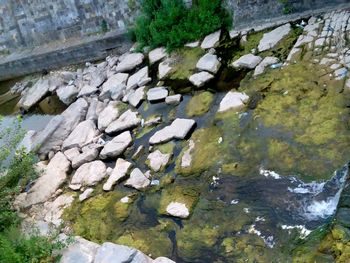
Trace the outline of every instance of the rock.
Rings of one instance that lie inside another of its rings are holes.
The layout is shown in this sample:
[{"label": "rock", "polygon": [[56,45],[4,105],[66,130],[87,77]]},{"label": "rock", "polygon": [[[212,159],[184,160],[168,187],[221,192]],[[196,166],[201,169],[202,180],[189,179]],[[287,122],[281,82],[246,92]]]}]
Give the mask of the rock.
[{"label": "rock", "polygon": [[325,43],[326,39],[327,38],[320,38],[316,40],[315,43],[315,47],[323,47]]},{"label": "rock", "polygon": [[247,102],[249,98],[245,93],[235,92],[231,91],[227,93],[220,103],[219,107],[218,112],[222,112],[232,109],[238,110],[242,108]]},{"label": "rock", "polygon": [[123,153],[126,149],[132,142],[132,138],[130,132],[131,131],[126,131],[121,134],[115,137],[115,138],[108,142],[106,144],[102,150],[100,154],[100,158],[103,159],[115,157],[117,157]]},{"label": "rock", "polygon": [[163,59],[167,55],[166,52],[165,48],[161,47],[159,48],[157,48],[149,52],[148,57],[149,55],[149,61],[150,65],[151,65]]},{"label": "rock", "polygon": [[201,57],[197,63],[196,67],[200,70],[204,71],[208,71],[215,74],[216,73],[217,73],[221,65],[216,55],[208,54],[206,54],[202,57]]},{"label": "rock", "polygon": [[61,146],[63,142],[68,136],[75,127],[85,118],[88,105],[85,99],[81,98],[72,104],[59,116],[57,116],[50,120],[50,121],[42,132],[38,133],[35,137],[35,141],[36,145],[41,145],[41,146],[38,152],[40,154],[46,154],[53,149]]},{"label": "rock", "polygon": [[18,144],[17,149],[17,150],[22,149],[24,149],[26,153],[28,153],[33,150],[34,150],[34,136],[36,135],[36,131],[32,130],[29,130],[25,135],[20,143]]},{"label": "rock", "polygon": [[127,84],[127,89],[134,89],[136,88],[144,85],[151,81],[151,78],[149,78],[149,71],[148,66],[146,66],[138,71],[129,78]]},{"label": "rock", "polygon": [[58,88],[56,92],[58,97],[64,104],[68,105],[72,103],[76,98],[79,92],[76,86],[74,85],[69,85],[59,88]]},{"label": "rock", "polygon": [[192,129],[195,125],[195,121],[190,119],[184,119],[176,118],[172,123],[172,124],[156,132],[149,140],[150,144],[156,144],[166,142],[173,139],[184,139]]},{"label": "rock", "polygon": [[62,256],[60,260],[60,263],[93,263],[97,250],[101,246],[97,244],[84,239],[79,237],[75,237],[74,243],[69,245],[68,247],[63,250]]},{"label": "rock", "polygon": [[230,30],[229,33],[230,39],[234,39],[239,37],[240,36],[240,32],[235,30]]},{"label": "rock", "polygon": [[244,55],[237,60],[232,63],[232,66],[236,68],[243,68],[254,69],[262,60],[263,59],[259,56],[256,56],[252,54],[246,54],[248,55]]},{"label": "rock", "polygon": [[69,161],[71,161],[75,158],[80,155],[80,152],[78,147],[74,147],[74,148],[69,149],[65,151],[64,150],[64,154]]},{"label": "rock", "polygon": [[79,195],[79,201],[81,201],[81,202],[89,198],[93,192],[95,190],[92,188],[87,188],[83,193]]},{"label": "rock", "polygon": [[308,35],[303,35],[299,36],[299,37],[295,45],[294,44],[294,48],[298,48],[306,44],[310,43],[315,39],[312,36]]},{"label": "rock", "polygon": [[98,131],[94,122],[90,120],[86,120],[77,125],[76,127],[68,137],[63,143],[62,147],[64,150],[75,147],[82,147],[92,142],[94,138],[98,135]]},{"label": "rock", "polygon": [[44,204],[44,210],[45,218],[44,218],[46,222],[50,222],[56,226],[58,226],[62,224],[62,220],[61,218],[63,214],[64,209],[70,206],[74,200],[74,197],[70,194],[63,194],[59,196],[52,202],[48,202]]},{"label": "rock", "polygon": [[260,74],[264,73],[266,67],[279,62],[279,59],[275,57],[265,57],[257,67],[256,67],[254,72],[254,76],[260,75]]},{"label": "rock", "polygon": [[201,45],[201,48],[206,49],[214,48],[219,42],[221,34],[221,30],[219,30],[205,37]]},{"label": "rock", "polygon": [[167,206],[166,211],[169,215],[181,218],[188,218],[190,214],[188,209],[185,204],[177,202],[172,202]]},{"label": "rock", "polygon": [[345,78],[347,74],[348,71],[347,68],[342,68],[335,70],[334,74],[336,79],[336,80],[340,80]]},{"label": "rock", "polygon": [[185,47],[194,48],[199,46],[200,42],[198,41],[194,41],[196,42],[193,42],[185,44]]},{"label": "rock", "polygon": [[147,159],[148,161],[148,166],[155,172],[157,172],[165,168],[169,161],[170,161],[171,155],[172,154],[164,154],[158,150],[156,150],[148,155]]},{"label": "rock", "polygon": [[191,153],[195,146],[195,144],[193,140],[189,140],[189,147],[184,153],[181,159],[181,167],[183,168],[190,167],[190,166],[192,162],[192,158]]},{"label": "rock", "polygon": [[105,132],[109,134],[114,133],[121,132],[126,130],[131,129],[137,126],[141,123],[141,119],[138,117],[138,113],[130,110],[128,110],[122,114],[118,119],[114,121],[106,128]]},{"label": "rock", "polygon": [[172,105],[177,105],[181,102],[182,98],[182,95],[181,94],[178,94],[174,95],[166,97],[165,102],[167,103],[165,104]]},{"label": "rock", "polygon": [[111,101],[106,108],[102,110],[98,117],[98,128],[100,131],[104,131],[110,124],[120,116],[120,112],[117,106],[119,105],[119,103],[114,101]]},{"label": "rock", "polygon": [[126,72],[131,70],[135,68],[143,62],[144,56],[142,53],[133,53],[126,55],[118,64],[115,69],[117,73],[118,72]]},{"label": "rock", "polygon": [[125,186],[130,186],[138,190],[142,189],[146,187],[150,184],[151,181],[137,168],[136,168],[131,172],[130,177],[125,183]]},{"label": "rock", "polygon": [[124,160],[125,159],[118,158],[114,169],[106,182],[103,186],[103,190],[106,191],[111,191],[113,186],[119,181],[125,177],[126,177],[127,174],[132,165],[131,163]]},{"label": "rock", "polygon": [[86,120],[91,120],[95,122],[96,122],[101,112],[105,107],[105,104],[97,99],[96,97],[92,98],[91,97],[90,103],[86,116]]},{"label": "rock", "polygon": [[158,78],[161,80],[167,77],[172,70],[172,67],[170,66],[172,62],[172,60],[171,59],[167,59],[159,64],[158,69]]},{"label": "rock", "polygon": [[327,65],[338,62],[334,59],[332,58],[322,58],[320,62],[320,65]]},{"label": "rock", "polygon": [[107,77],[106,68],[105,69],[106,64],[100,64],[102,65],[98,65],[90,74],[89,79],[90,77],[89,85],[93,88],[98,88],[106,81]]},{"label": "rock", "polygon": [[144,147],[143,145],[140,145],[136,150],[132,156],[132,158],[131,156],[132,160],[137,160],[141,155],[143,153]]},{"label": "rock", "polygon": [[196,73],[190,76],[189,79],[191,83],[197,87],[201,87],[205,85],[208,82],[214,78],[215,77],[211,74],[207,72],[199,72],[201,73]]},{"label": "rock", "polygon": [[93,186],[95,185],[106,177],[106,166],[103,162],[98,160],[99,161],[95,161],[88,163],[86,163],[79,167],[73,176],[71,182],[69,186],[72,190],[77,190],[81,188],[83,186]]},{"label": "rock", "polygon": [[108,242],[104,243],[103,243],[101,247],[97,250],[97,252],[94,263],[148,263],[152,263],[152,259],[136,249],[121,245],[118,245]]},{"label": "rock", "polygon": [[164,100],[168,95],[168,90],[164,87],[157,87],[149,89],[147,93],[147,97],[148,101],[153,102]]},{"label": "rock", "polygon": [[152,117],[146,121],[144,122],[144,126],[147,127],[154,126],[160,124],[162,121],[162,116],[154,116]]},{"label": "rock", "polygon": [[123,73],[117,73],[108,78],[108,79],[102,86],[102,88],[100,96],[99,96],[101,100],[103,100],[111,97],[113,93],[115,96],[119,91],[122,95],[123,90],[126,88],[126,84],[129,77],[129,74]]},{"label": "rock", "polygon": [[93,94],[97,93],[98,89],[99,91],[98,87],[89,85],[84,85],[82,89],[80,91],[77,97],[80,98],[80,97],[89,96]]},{"label": "rock", "polygon": [[139,106],[144,99],[145,95],[145,87],[141,87],[136,90],[137,91],[132,91],[128,96],[128,100],[129,104],[136,108]]},{"label": "rock", "polygon": [[26,197],[25,203],[25,207],[28,207],[34,204],[41,203],[47,201],[57,190],[63,184],[67,177],[67,174],[70,168],[70,163],[62,152],[58,152],[51,160],[45,170],[44,174],[40,176],[33,186],[29,191]]},{"label": "rock", "polygon": [[36,104],[49,93],[50,84],[49,79],[45,78],[40,78],[34,85],[34,86],[25,90],[23,96],[20,100],[19,102],[19,106],[25,110],[28,110]]},{"label": "rock", "polygon": [[84,147],[83,146],[82,153],[77,156],[73,158],[72,163],[72,168],[75,169],[76,169],[82,165],[82,164],[93,161],[98,157],[99,153],[99,151],[97,145],[92,144]]},{"label": "rock", "polygon": [[288,24],[283,25],[271,31],[272,32],[265,33],[259,43],[258,48],[259,52],[265,51],[270,49],[274,47],[286,36],[291,32],[291,26],[288,22]]}]

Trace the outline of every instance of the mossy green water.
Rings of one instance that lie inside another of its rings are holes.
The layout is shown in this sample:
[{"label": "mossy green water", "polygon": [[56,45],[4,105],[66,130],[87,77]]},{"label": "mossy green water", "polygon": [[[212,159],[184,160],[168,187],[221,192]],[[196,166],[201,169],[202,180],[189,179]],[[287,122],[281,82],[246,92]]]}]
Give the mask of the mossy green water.
[{"label": "mossy green water", "polygon": [[190,117],[200,116],[209,111],[211,105],[214,98],[214,96],[211,92],[207,91],[204,91],[193,96],[188,103],[186,109],[187,116]]}]

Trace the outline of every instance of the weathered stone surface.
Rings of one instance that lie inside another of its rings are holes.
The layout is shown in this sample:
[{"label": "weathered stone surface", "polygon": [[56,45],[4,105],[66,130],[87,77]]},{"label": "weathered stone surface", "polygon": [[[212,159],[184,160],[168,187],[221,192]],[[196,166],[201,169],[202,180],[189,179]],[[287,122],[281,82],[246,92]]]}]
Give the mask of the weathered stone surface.
[{"label": "weathered stone surface", "polygon": [[275,57],[265,57],[255,69],[254,74],[254,76],[260,75],[260,74],[264,73],[266,67],[268,66],[279,62],[279,59]]},{"label": "weathered stone surface", "polygon": [[46,222],[50,222],[56,226],[58,226],[62,224],[62,220],[61,218],[63,214],[64,209],[70,206],[74,200],[74,197],[70,194],[66,193],[68,194],[63,194],[59,196],[52,202],[46,202],[44,205],[44,211],[45,216],[44,218]]},{"label": "weathered stone surface", "polygon": [[201,57],[198,62],[196,66],[199,70],[208,71],[215,74],[219,69],[221,65],[220,61],[218,59],[217,55],[213,55],[208,53]]},{"label": "weathered stone surface", "polygon": [[226,111],[230,109],[234,109],[238,110],[242,108],[248,100],[250,98],[245,93],[235,92],[231,91],[227,93],[220,103],[220,105],[218,111],[218,112],[222,112]]},{"label": "weathered stone surface", "polygon": [[309,35],[301,35],[298,39],[295,45],[293,46],[296,48],[298,48],[313,41],[314,39],[315,38]]},{"label": "weathered stone surface", "polygon": [[160,257],[156,258],[154,261],[153,259],[153,263],[176,263],[176,262],[169,259],[165,257]]},{"label": "weathered stone surface", "polygon": [[89,106],[86,116],[86,120],[91,120],[95,122],[97,121],[98,117],[103,109],[105,108],[105,104],[97,99],[98,98],[94,97],[90,99]]},{"label": "weathered stone surface", "polygon": [[72,163],[72,168],[75,169],[81,166],[82,164],[93,161],[98,157],[99,153],[99,151],[97,146],[98,145],[93,144],[83,147],[82,152],[80,154],[73,158]]},{"label": "weathered stone surface", "polygon": [[116,157],[122,154],[126,149],[132,142],[132,138],[130,132],[131,131],[126,131],[121,134],[117,136],[110,141],[106,143],[100,154],[100,158],[103,159],[109,158]]},{"label": "weathered stone surface", "polygon": [[144,99],[145,95],[145,87],[141,87],[136,90],[137,91],[132,91],[128,96],[128,100],[129,104],[136,108],[139,106]]},{"label": "weathered stone surface", "polygon": [[79,201],[83,201],[89,198],[93,192],[95,190],[92,188],[87,188],[83,193],[79,195]]},{"label": "weathered stone surface", "polygon": [[177,105],[181,102],[182,98],[182,95],[181,94],[178,94],[174,95],[166,97],[165,102],[169,105]]},{"label": "weathered stone surface", "polygon": [[35,145],[34,144],[34,136],[36,135],[36,131],[32,130],[29,130],[25,135],[20,143],[18,144],[17,149],[25,149],[25,152],[29,153],[29,152],[33,150]]},{"label": "weathered stone surface", "polygon": [[144,56],[142,53],[132,53],[127,55],[118,63],[118,64],[115,69],[117,73],[118,72],[125,72],[129,71],[133,69],[139,65],[143,62]]},{"label": "weathered stone surface", "polygon": [[166,167],[166,166],[170,160],[171,156],[171,154],[164,154],[158,150],[156,150],[148,155],[147,159],[148,161],[148,166],[155,172],[157,172]]},{"label": "weathered stone surface", "polygon": [[79,167],[73,176],[70,184],[69,187],[74,190],[78,190],[79,189],[83,186],[91,186],[95,185],[106,177],[107,173],[106,172],[106,165],[101,161],[94,161],[92,162],[83,164],[83,165]]},{"label": "weathered stone surface", "polygon": [[129,77],[129,74],[123,73],[117,73],[108,78],[108,79],[102,86],[102,88],[100,96],[99,96],[101,100],[103,100],[109,98],[114,94],[115,95],[120,92],[122,95],[123,90],[126,88],[126,84]]},{"label": "weathered stone surface", "polygon": [[98,130],[97,132],[96,126],[94,122],[90,120],[86,120],[77,125],[77,126],[68,137],[68,138],[64,140],[62,147],[63,149],[67,149],[75,147],[82,147],[92,142],[94,138],[98,135]]},{"label": "weathered stone surface", "polygon": [[28,193],[26,197],[25,203],[25,207],[31,206],[31,205],[44,202],[48,200],[64,182],[67,178],[67,174],[70,168],[70,163],[62,152],[58,152],[51,160],[42,176],[40,176]]},{"label": "weathered stone surface", "polygon": [[66,156],[69,161],[71,161],[75,158],[80,155],[80,152],[78,147],[74,147],[74,148],[69,149],[65,151],[64,150],[64,155]]},{"label": "weathered stone surface", "polygon": [[189,140],[189,147],[184,153],[181,159],[181,167],[183,168],[190,167],[190,166],[192,162],[192,157],[191,153],[195,146],[195,144],[193,140],[191,140],[193,139]]},{"label": "weathered stone surface", "polygon": [[200,42],[198,41],[194,41],[196,42],[192,42],[185,44],[185,47],[194,48],[199,46]]},{"label": "weathered stone surface", "polygon": [[119,103],[117,102],[111,101],[106,108],[102,110],[98,117],[98,128],[100,131],[104,131],[110,124],[120,116],[120,112],[117,106],[118,106]]},{"label": "weathered stone surface", "polygon": [[126,176],[130,169],[132,165],[130,162],[123,160],[125,159],[118,158],[115,167],[112,172],[105,184],[103,186],[103,190],[106,191],[111,191],[114,184],[115,184]]},{"label": "weathered stone surface", "polygon": [[173,139],[184,139],[192,129],[195,125],[195,121],[190,119],[184,119],[176,118],[172,123],[172,124],[156,132],[150,139],[150,144],[156,144],[166,142]]},{"label": "weathered stone surface", "polygon": [[236,68],[243,68],[254,69],[262,60],[263,59],[259,56],[256,56],[252,54],[246,54],[248,55],[244,55],[237,60],[232,63],[232,66]]},{"label": "weathered stone surface", "polygon": [[141,123],[141,119],[138,117],[138,113],[130,110],[128,110],[122,114],[118,119],[114,121],[106,128],[105,132],[109,134],[114,133],[120,132],[133,128],[137,126]]},{"label": "weathered stone surface", "polygon": [[160,63],[158,67],[158,78],[161,80],[167,77],[168,76],[172,69],[171,65],[172,61],[170,59],[166,59],[166,60]]},{"label": "weathered stone surface", "polygon": [[151,65],[163,59],[167,55],[166,52],[165,48],[161,47],[159,48],[157,48],[149,52],[148,57],[149,57],[149,61],[150,65]]},{"label": "weathered stone surface", "polygon": [[79,92],[78,97],[77,95],[78,99],[80,97],[89,96],[93,94],[97,93],[98,89],[99,91],[98,87],[90,85],[84,85],[82,89]]},{"label": "weathered stone surface", "polygon": [[151,78],[149,78],[149,70],[147,65],[146,67],[144,67],[131,76],[129,78],[127,84],[127,89],[133,89],[144,85],[151,81]]},{"label": "weathered stone surface", "polygon": [[58,90],[56,91],[57,95],[62,102],[67,105],[71,104],[76,98],[79,92],[78,88],[74,85],[67,85],[69,86],[64,86],[60,88],[56,89]]},{"label": "weathered stone surface", "polygon": [[50,85],[50,83],[49,79],[45,78],[41,78],[36,82],[34,86],[25,90],[23,96],[19,102],[19,106],[24,109],[28,110],[41,100],[44,96],[48,94]]},{"label": "weathered stone surface", "polygon": [[60,147],[64,141],[75,127],[85,118],[88,105],[85,99],[81,98],[69,106],[60,116],[56,117],[50,121],[43,131],[39,133],[36,137],[36,142],[41,145],[39,152],[39,154],[46,154],[54,148]]},{"label": "weathered stone surface", "polygon": [[201,45],[201,48],[206,49],[214,48],[219,42],[221,34],[221,30],[218,31],[213,33],[205,37]]},{"label": "weathered stone surface", "polygon": [[185,204],[177,202],[172,202],[167,206],[166,211],[169,215],[181,218],[187,218],[190,214],[188,209]]},{"label": "weathered stone surface", "polygon": [[275,29],[270,32],[264,34],[258,46],[259,53],[260,52],[265,51],[270,49],[274,47],[286,36],[291,32],[291,26],[288,22],[288,24],[283,25]]},{"label": "weathered stone surface", "polygon": [[149,89],[147,93],[147,97],[148,101],[153,102],[163,100],[168,96],[168,92],[167,88],[163,87],[157,87]]},{"label": "weathered stone surface", "polygon": [[214,78],[215,77],[211,74],[207,72],[199,72],[201,73],[197,73],[190,76],[189,79],[192,84],[198,87],[202,87],[203,86],[208,82]]},{"label": "weathered stone surface", "polygon": [[145,188],[149,185],[151,181],[142,173],[140,169],[136,168],[131,172],[130,177],[125,183],[126,186],[130,186],[134,188],[139,190]]},{"label": "weathered stone surface", "polygon": [[141,252],[133,248],[121,245],[117,245],[109,242],[105,242],[107,243],[103,243],[101,247],[97,250],[97,252],[94,263],[120,263],[124,262],[127,263],[152,263],[153,260]]},{"label": "weathered stone surface", "polygon": [[97,250],[100,246],[100,245],[79,237],[75,237],[74,243],[69,245],[67,248],[63,250],[62,256],[60,260],[60,263],[93,263]]}]

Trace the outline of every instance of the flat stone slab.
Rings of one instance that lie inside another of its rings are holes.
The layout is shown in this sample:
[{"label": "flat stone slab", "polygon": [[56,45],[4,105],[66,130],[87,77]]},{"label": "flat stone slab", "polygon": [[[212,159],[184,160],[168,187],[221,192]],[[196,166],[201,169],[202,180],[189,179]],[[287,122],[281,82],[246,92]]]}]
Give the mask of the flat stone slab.
[{"label": "flat stone slab", "polygon": [[125,159],[118,158],[116,162],[115,168],[113,170],[111,174],[106,182],[103,186],[103,190],[106,191],[111,191],[113,186],[114,185],[119,181],[125,177],[129,171],[132,165],[130,162],[123,160]]},{"label": "flat stone slab", "polygon": [[130,177],[125,183],[126,186],[130,186],[138,190],[143,189],[150,185],[151,181],[142,173],[140,169],[136,168],[131,172]]},{"label": "flat stone slab", "polygon": [[286,36],[291,32],[291,26],[288,22],[288,24],[283,25],[271,31],[272,32],[265,33],[259,43],[258,48],[259,52],[265,51],[270,49],[274,47]]},{"label": "flat stone slab", "polygon": [[206,54],[198,60],[197,65],[196,64],[197,69],[210,72],[214,74],[217,73],[221,65],[220,61],[218,59],[217,55],[209,54],[210,53]]},{"label": "flat stone slab", "polygon": [[205,37],[201,45],[201,48],[206,49],[214,48],[219,42],[221,34],[221,30],[219,30]]},{"label": "flat stone slab", "polygon": [[244,55],[237,60],[232,63],[232,66],[236,68],[243,68],[254,69],[262,60],[263,59],[259,56],[256,56],[252,54],[246,54],[248,55]]},{"label": "flat stone slab", "polygon": [[145,87],[141,87],[136,90],[131,92],[128,96],[128,100],[129,104],[136,108],[139,106],[144,99],[145,95]]},{"label": "flat stone slab", "polygon": [[26,89],[24,93],[22,98],[20,99],[19,104],[20,107],[26,110],[28,110],[36,104],[48,94],[50,86],[50,82],[49,79],[45,78],[41,78],[35,83],[33,87]]},{"label": "flat stone slab", "polygon": [[105,178],[107,174],[106,170],[106,166],[103,162],[98,160],[99,161],[95,161],[88,163],[86,163],[79,167],[73,176],[71,182],[69,186],[72,190],[77,190],[81,188],[83,186],[93,186]]},{"label": "flat stone slab", "polygon": [[164,154],[158,150],[156,150],[148,155],[147,159],[148,161],[148,166],[155,172],[157,172],[166,167],[166,166],[169,162],[171,157],[171,154]]},{"label": "flat stone slab", "polygon": [[149,76],[149,71],[148,66],[146,66],[141,69],[134,74],[129,77],[127,84],[127,90],[132,89],[134,89],[138,87],[146,85],[147,83],[151,81],[151,79]]},{"label": "flat stone slab", "polygon": [[172,216],[182,218],[188,218],[190,214],[189,210],[186,206],[185,204],[177,202],[172,202],[167,206],[166,211],[167,213]]},{"label": "flat stone slab", "polygon": [[103,159],[115,157],[117,157],[123,153],[132,142],[132,139],[130,131],[126,131],[121,134],[117,136],[110,141],[106,143],[100,154],[100,158]]},{"label": "flat stone slab", "polygon": [[150,65],[151,65],[161,60],[166,57],[167,54],[165,48],[163,47],[159,47],[161,48],[157,48],[149,52],[148,57],[149,57],[149,61]]},{"label": "flat stone slab", "polygon": [[93,140],[99,133],[94,122],[90,120],[86,120],[77,125],[77,126],[68,137],[69,138],[65,139],[62,146],[63,150],[64,150],[75,147],[82,147],[92,142]]},{"label": "flat stone slab", "polygon": [[148,90],[147,95],[147,100],[151,102],[154,102],[163,100],[168,96],[168,92],[167,88],[163,87],[156,87]]},{"label": "flat stone slab", "polygon": [[202,72],[194,74],[189,77],[190,82],[197,87],[201,87],[205,85],[208,82],[214,78],[215,77],[211,74],[207,72]]},{"label": "flat stone slab", "polygon": [[116,72],[126,72],[131,70],[135,68],[142,63],[144,59],[144,55],[141,53],[133,53],[126,55],[118,64],[115,69]]},{"label": "flat stone slab", "polygon": [[171,63],[172,63],[171,59],[166,59],[166,60],[160,63],[158,67],[158,78],[161,80],[167,77],[171,71],[172,70]]},{"label": "flat stone slab", "polygon": [[165,102],[167,103],[165,104],[172,105],[177,105],[181,102],[182,98],[182,95],[180,94],[175,94],[177,95],[173,95],[166,97]]},{"label": "flat stone slab", "polygon": [[223,112],[232,109],[238,110],[242,108],[248,100],[250,98],[245,93],[235,92],[231,91],[227,93],[220,103],[219,107],[218,112]]},{"label": "flat stone slab", "polygon": [[109,134],[114,133],[121,132],[126,130],[131,129],[137,126],[141,123],[141,120],[138,115],[138,112],[134,112],[130,110],[128,110],[122,114],[118,119],[114,121],[106,128],[105,132]]},{"label": "flat stone slab", "polygon": [[156,144],[163,143],[169,141],[173,139],[184,139],[192,129],[195,125],[195,121],[191,119],[184,119],[176,118],[172,123],[172,124],[156,132],[149,140],[150,144]]},{"label": "flat stone slab", "polygon": [[264,73],[266,67],[279,62],[279,59],[275,57],[265,57],[259,64],[255,69],[254,74],[254,76],[260,75],[260,74]]}]

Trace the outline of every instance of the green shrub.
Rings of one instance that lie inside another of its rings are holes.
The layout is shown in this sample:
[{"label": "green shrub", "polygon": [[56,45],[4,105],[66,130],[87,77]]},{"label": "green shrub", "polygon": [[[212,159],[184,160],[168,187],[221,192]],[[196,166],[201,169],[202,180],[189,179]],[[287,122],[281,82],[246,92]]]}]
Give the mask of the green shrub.
[{"label": "green shrub", "polygon": [[229,15],[222,6],[222,0],[201,0],[195,1],[190,9],[186,8],[182,0],[141,0],[141,15],[135,20],[135,25],[132,31],[141,48],[145,46],[149,46],[153,48],[160,46],[166,46],[169,51],[179,47],[190,41],[194,41],[214,31],[224,27],[229,27],[231,24],[231,19]]}]

